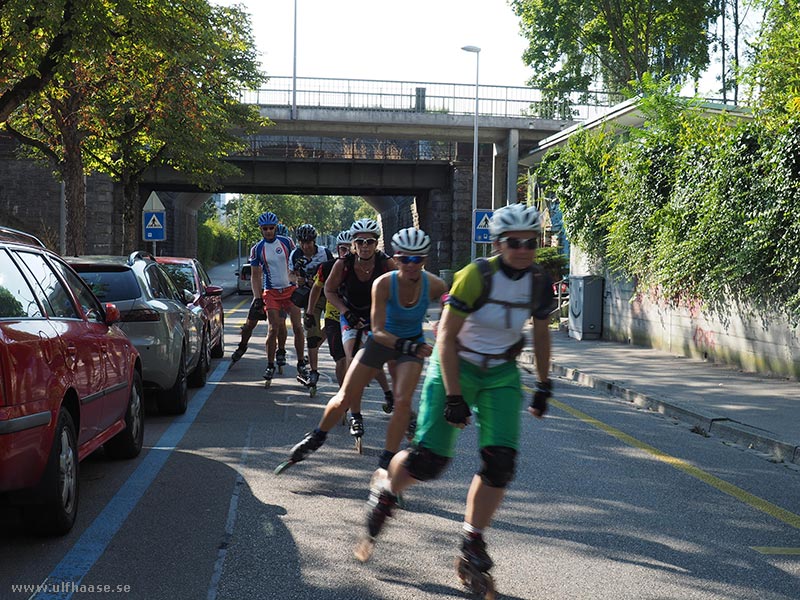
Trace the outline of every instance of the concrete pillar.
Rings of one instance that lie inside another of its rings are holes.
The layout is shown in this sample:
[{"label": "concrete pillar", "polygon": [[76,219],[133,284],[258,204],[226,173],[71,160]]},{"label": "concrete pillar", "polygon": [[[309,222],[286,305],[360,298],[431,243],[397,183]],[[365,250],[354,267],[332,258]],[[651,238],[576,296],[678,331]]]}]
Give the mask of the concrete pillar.
[{"label": "concrete pillar", "polygon": [[519,130],[509,130],[506,138],[503,142],[494,145],[493,170],[493,184],[492,205],[495,209],[517,201],[517,186],[519,151]]},{"label": "concrete pillar", "polygon": [[509,130],[507,141],[507,167],[506,190],[506,200],[505,204],[517,203],[517,185],[518,173],[519,151],[519,130]]}]

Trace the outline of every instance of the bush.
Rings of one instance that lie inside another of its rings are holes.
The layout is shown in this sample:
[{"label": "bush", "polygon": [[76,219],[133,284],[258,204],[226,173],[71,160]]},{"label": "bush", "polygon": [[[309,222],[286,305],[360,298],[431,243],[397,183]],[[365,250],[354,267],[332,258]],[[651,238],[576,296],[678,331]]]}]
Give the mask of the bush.
[{"label": "bush", "polygon": [[569,263],[568,257],[564,254],[562,248],[552,247],[542,247],[537,250],[536,261],[550,276],[554,282],[561,280],[567,275]]}]

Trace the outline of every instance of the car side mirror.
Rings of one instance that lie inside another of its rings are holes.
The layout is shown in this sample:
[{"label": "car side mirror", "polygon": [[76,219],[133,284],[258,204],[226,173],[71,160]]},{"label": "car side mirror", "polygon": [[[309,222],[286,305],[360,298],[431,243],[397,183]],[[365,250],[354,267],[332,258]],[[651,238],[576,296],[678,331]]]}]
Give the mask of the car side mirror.
[{"label": "car side mirror", "polygon": [[111,303],[105,303],[105,323],[110,326],[122,320],[120,311],[115,304]]},{"label": "car side mirror", "polygon": [[180,296],[184,304],[191,304],[195,298],[194,293],[183,288],[180,292]]},{"label": "car side mirror", "polygon": [[221,296],[223,292],[223,288],[221,286],[213,285],[206,286],[204,291],[205,295],[210,296]]}]

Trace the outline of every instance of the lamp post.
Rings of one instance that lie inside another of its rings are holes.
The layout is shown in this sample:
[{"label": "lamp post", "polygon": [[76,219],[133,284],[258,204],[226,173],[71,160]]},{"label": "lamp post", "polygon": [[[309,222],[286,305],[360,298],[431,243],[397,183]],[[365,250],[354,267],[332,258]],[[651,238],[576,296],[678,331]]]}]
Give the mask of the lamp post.
[{"label": "lamp post", "polygon": [[297,81],[297,0],[294,0],[293,38],[293,67],[292,90],[292,98],[291,119],[294,120],[297,118],[297,104],[296,100],[297,84],[296,79]]},{"label": "lamp post", "polygon": [[[472,208],[470,220],[473,221],[477,208],[478,176],[478,126],[479,104],[479,57],[481,48],[474,46],[463,46],[462,50],[476,54],[475,103],[473,141],[472,187]],[[475,261],[477,245],[472,239],[471,244],[471,260]]]}]

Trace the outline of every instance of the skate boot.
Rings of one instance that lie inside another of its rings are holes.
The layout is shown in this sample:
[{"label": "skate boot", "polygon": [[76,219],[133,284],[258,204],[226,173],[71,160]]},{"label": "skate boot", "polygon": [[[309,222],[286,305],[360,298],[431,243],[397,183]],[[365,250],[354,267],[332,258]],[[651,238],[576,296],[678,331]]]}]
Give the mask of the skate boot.
[{"label": "skate boot", "polygon": [[321,447],[324,443],[325,439],[324,434],[313,431],[306,434],[304,438],[292,448],[291,454],[288,460],[282,463],[275,470],[276,475],[281,473],[291,466],[306,459],[312,453]]},{"label": "skate boot", "polygon": [[393,394],[391,390],[384,391],[384,402],[382,406],[382,410],[387,414],[392,414],[394,406],[394,401]]},{"label": "skate boot", "polygon": [[231,357],[231,363],[235,363],[239,361],[247,350],[247,346],[240,344],[232,354]]},{"label": "skate boot", "polygon": [[318,371],[314,370],[309,372],[308,379],[308,385],[310,397],[314,397],[316,393],[317,389],[317,383],[319,379],[319,375]]},{"label": "skate boot", "polygon": [[350,423],[350,433],[353,437],[355,441],[356,450],[360,455],[363,451],[363,446],[362,444],[364,432],[364,428],[363,419],[360,414],[351,416]]},{"label": "skate boot", "polygon": [[283,373],[283,368],[286,364],[286,350],[284,349],[278,348],[276,352],[276,362],[278,373],[281,374]]},{"label": "skate boot", "polygon": [[309,360],[305,359],[297,362],[297,373],[296,377],[297,381],[305,386],[309,386],[309,370],[308,361]]},{"label": "skate boot", "polygon": [[263,374],[263,378],[265,379],[265,388],[269,388],[272,380],[275,373],[275,365],[269,362]]},{"label": "skate boot", "polygon": [[412,410],[410,414],[409,421],[406,433],[406,437],[409,442],[413,440],[415,435],[417,424],[417,413]]},{"label": "skate boot", "polygon": [[457,574],[462,582],[475,596],[489,600],[493,600],[496,596],[493,580],[488,571],[493,567],[493,562],[486,552],[486,545],[481,535],[465,533],[461,544],[461,554],[456,561]]},{"label": "skate boot", "polygon": [[371,490],[370,497],[367,504],[368,509],[367,516],[367,532],[359,540],[354,550],[354,554],[357,559],[362,562],[366,562],[372,555],[377,537],[381,531],[387,518],[392,516],[393,510],[397,503],[397,497],[386,489],[385,488],[378,490]]}]

